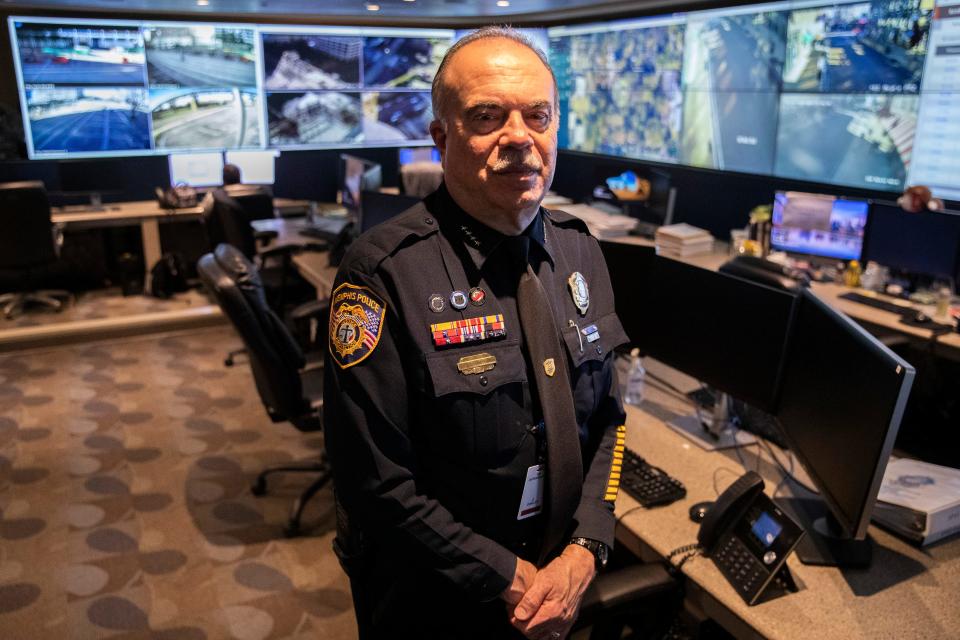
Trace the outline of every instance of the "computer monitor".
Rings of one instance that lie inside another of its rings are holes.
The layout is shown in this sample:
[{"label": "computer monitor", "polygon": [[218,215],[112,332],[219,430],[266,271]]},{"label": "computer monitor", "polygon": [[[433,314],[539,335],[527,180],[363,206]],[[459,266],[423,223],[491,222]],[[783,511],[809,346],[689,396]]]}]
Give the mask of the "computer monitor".
[{"label": "computer monitor", "polygon": [[957,280],[960,272],[960,213],[923,211],[916,213],[907,213],[895,203],[874,201],[870,207],[870,219],[866,232],[863,258],[912,275]]},{"label": "computer monitor", "polygon": [[591,196],[594,201],[608,202],[620,207],[623,213],[639,220],[638,230],[640,235],[652,236],[657,226],[672,224],[677,190],[672,186],[669,174],[651,167],[624,170],[622,165],[599,164],[594,169],[595,187]]},{"label": "computer monitor", "polygon": [[361,192],[366,191],[378,191],[382,185],[382,172],[381,165],[372,161],[347,154],[340,154],[339,190],[342,204],[355,216],[359,216],[361,204]]},{"label": "computer monitor", "polygon": [[275,180],[275,161],[280,152],[273,150],[240,151],[234,150],[228,150],[225,154],[225,163],[236,165],[240,170],[242,184],[273,185]]},{"label": "computer monitor", "polygon": [[775,409],[780,370],[795,297],[792,293],[657,255],[653,248],[617,242],[600,242],[608,266],[616,302],[616,311],[633,345],[656,359],[738,399],[770,413]]},{"label": "computer monitor", "polygon": [[95,206],[99,205],[105,195],[118,195],[123,193],[125,187],[123,174],[109,166],[113,161],[89,161],[63,160],[58,162],[58,168],[60,187],[59,196],[82,196],[89,197],[89,202]]},{"label": "computer monitor", "polygon": [[845,315],[831,307],[805,288],[799,294],[782,375],[776,414],[786,440],[819,491],[819,499],[783,499],[785,508],[806,525],[807,541],[798,546],[797,555],[806,563],[864,567],[870,560],[870,543],[866,539],[867,527],[915,375],[915,369]]},{"label": "computer monitor", "polygon": [[175,186],[183,184],[195,187],[208,187],[222,185],[223,181],[223,154],[219,152],[206,152],[202,153],[186,153],[170,154],[169,159],[169,169],[171,184]]},{"label": "computer monitor", "polygon": [[790,253],[842,260],[860,260],[864,234],[868,216],[868,202],[863,200],[851,200],[829,195],[789,191],[777,191],[775,195],[770,236],[772,248]]},{"label": "computer monitor", "polygon": [[403,166],[419,162],[440,163],[441,159],[440,151],[435,147],[412,147],[408,148],[402,148],[398,149],[398,166]]}]

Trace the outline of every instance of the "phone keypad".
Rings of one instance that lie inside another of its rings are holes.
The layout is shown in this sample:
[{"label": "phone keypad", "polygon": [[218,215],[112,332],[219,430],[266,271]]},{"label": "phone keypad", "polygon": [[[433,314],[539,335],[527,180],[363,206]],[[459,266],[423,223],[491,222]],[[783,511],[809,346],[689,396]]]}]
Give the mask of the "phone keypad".
[{"label": "phone keypad", "polygon": [[764,584],[770,573],[739,538],[731,535],[725,538],[711,555],[722,572],[737,589],[749,604]]}]

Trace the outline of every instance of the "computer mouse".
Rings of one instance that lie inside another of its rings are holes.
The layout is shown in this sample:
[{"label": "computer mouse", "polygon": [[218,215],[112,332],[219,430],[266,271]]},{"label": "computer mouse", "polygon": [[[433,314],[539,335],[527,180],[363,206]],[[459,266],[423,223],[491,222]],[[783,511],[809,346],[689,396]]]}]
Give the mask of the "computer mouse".
[{"label": "computer mouse", "polygon": [[707,513],[714,503],[709,501],[704,502],[699,502],[691,506],[689,510],[689,517],[694,523],[701,524]]},{"label": "computer mouse", "polygon": [[915,315],[913,316],[912,321],[917,324],[924,324],[932,320],[931,318],[922,311],[917,311]]}]

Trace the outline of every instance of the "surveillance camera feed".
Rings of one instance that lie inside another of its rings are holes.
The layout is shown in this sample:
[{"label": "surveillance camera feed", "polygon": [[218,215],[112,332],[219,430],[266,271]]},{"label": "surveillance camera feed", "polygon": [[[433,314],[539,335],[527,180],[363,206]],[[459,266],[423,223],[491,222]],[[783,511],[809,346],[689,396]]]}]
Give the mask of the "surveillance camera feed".
[{"label": "surveillance camera feed", "polygon": [[[861,0],[846,2],[796,0],[530,30],[536,44],[545,46],[559,85],[559,147],[572,151],[894,192],[909,184],[928,184],[937,196],[960,200],[960,156],[953,147],[960,133],[960,76],[956,61],[960,43],[960,13],[944,0]],[[8,17],[29,158],[91,157],[192,149],[315,148],[428,144],[432,111],[429,90],[440,60],[463,31],[419,28],[333,27],[22,17]]]},{"label": "surveillance camera feed", "polygon": [[343,37],[303,34],[264,34],[263,40],[264,74],[264,88],[268,90],[309,90],[355,88],[360,85],[360,70],[363,41],[360,37]]}]

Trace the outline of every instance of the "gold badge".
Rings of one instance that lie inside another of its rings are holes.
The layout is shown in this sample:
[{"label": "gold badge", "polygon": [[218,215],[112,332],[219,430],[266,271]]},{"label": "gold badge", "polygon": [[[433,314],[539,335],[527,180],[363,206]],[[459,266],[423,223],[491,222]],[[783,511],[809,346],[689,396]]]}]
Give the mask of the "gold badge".
[{"label": "gold badge", "polygon": [[497,358],[486,352],[467,356],[460,358],[457,364],[458,369],[463,375],[480,374],[491,370],[497,365]]},{"label": "gold badge", "polygon": [[543,363],[543,367],[545,372],[548,377],[552,377],[555,373],[556,369],[555,362],[553,358],[547,358]]}]

